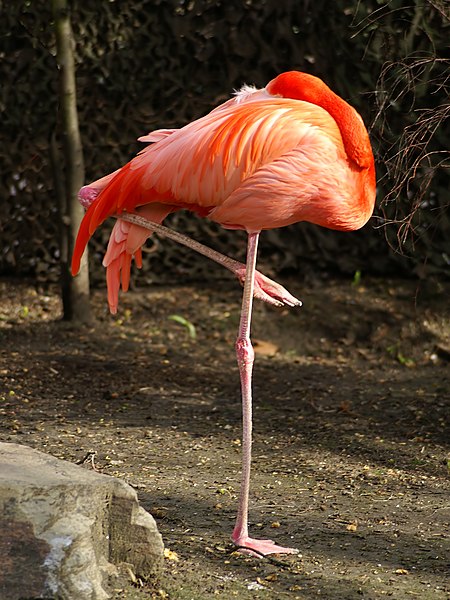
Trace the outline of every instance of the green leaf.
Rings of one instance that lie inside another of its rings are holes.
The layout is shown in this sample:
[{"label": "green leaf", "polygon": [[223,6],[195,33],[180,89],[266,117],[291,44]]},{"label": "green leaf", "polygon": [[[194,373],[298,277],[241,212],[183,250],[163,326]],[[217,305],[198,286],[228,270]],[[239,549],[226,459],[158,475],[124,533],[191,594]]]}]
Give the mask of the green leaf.
[{"label": "green leaf", "polygon": [[171,320],[176,322],[185,327],[186,327],[189,336],[191,340],[196,340],[196,329],[192,322],[189,321],[180,315],[174,314],[167,317]]},{"label": "green leaf", "polygon": [[361,279],[361,272],[362,271],[358,270],[356,271],[355,271],[352,283],[352,286],[356,287],[360,285]]}]

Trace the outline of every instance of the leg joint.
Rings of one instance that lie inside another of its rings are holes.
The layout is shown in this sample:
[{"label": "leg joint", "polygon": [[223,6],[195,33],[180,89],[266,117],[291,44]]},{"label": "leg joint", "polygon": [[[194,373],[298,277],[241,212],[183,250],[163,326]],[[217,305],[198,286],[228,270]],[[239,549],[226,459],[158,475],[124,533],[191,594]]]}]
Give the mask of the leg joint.
[{"label": "leg joint", "polygon": [[254,361],[254,350],[252,345],[250,339],[246,338],[238,338],[235,345],[237,358],[239,367],[243,367],[247,365],[252,365]]}]

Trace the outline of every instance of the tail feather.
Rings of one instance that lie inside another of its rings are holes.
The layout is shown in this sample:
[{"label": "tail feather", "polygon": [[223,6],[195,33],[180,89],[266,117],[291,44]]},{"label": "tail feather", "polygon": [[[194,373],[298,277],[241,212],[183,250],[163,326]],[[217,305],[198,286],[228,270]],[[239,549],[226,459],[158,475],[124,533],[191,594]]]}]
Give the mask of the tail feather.
[{"label": "tail feather", "polygon": [[[79,271],[82,256],[89,240],[95,230],[108,216],[107,211],[103,211],[104,215],[100,222],[96,216],[99,203],[103,205],[101,192],[114,181],[114,179],[120,174],[121,168],[114,172],[88,185],[81,188],[79,194],[79,201],[87,210],[82,220],[75,243],[72,258],[72,275],[76,275]],[[109,213],[114,215],[114,206]]]},{"label": "tail feather", "polygon": [[[72,274],[76,275],[79,270],[82,256],[89,240],[95,231],[108,217],[121,212],[135,212],[137,206],[146,202],[157,203],[160,199],[168,203],[172,198],[170,193],[161,194],[152,189],[145,189],[145,201],[142,197],[143,192],[140,185],[142,170],[131,170],[128,162],[124,167],[80,189],[80,200],[84,206],[89,207],[81,223],[74,248],[72,260]],[[173,206],[169,206],[163,218],[175,208]],[[158,209],[155,214],[159,214]]]},{"label": "tail feather", "polygon": [[88,206],[88,209],[81,223],[74,248],[72,260],[72,274],[75,275],[78,273],[82,256],[89,240],[95,231],[108,217],[124,210],[133,211],[138,202],[133,202],[138,192],[130,193],[125,199],[122,191],[124,179],[126,180],[129,170],[130,162],[120,169],[82,188],[79,193],[80,201],[84,206]]},{"label": "tail feather", "polygon": [[118,306],[118,300],[120,284],[120,268],[119,261],[114,261],[107,269],[106,275],[108,303],[111,314],[116,314]]},{"label": "tail feather", "polygon": [[[80,268],[81,258],[89,240],[96,229],[110,216],[126,212],[139,214],[151,221],[161,223],[168,214],[181,208],[169,203],[173,199],[170,192],[159,193],[152,189],[142,189],[141,183],[142,175],[145,165],[140,169],[130,169],[130,162],[120,169],[85,187],[80,190],[80,200],[88,209],[81,223],[75,244],[72,259],[72,274],[76,275]],[[120,286],[125,291],[129,288],[131,263],[134,256],[138,268],[142,266],[142,253],[141,248],[152,232],[147,229],[124,221],[119,218],[112,231],[103,263],[107,271],[108,303],[113,314],[117,312]],[[164,132],[163,137],[170,134]],[[145,193],[145,199],[141,196]]]},{"label": "tail feather", "polygon": [[80,268],[81,259],[88,242],[91,236],[89,230],[89,226],[90,220],[89,213],[90,211],[88,210],[83,219],[80,225],[77,236],[73,252],[71,270],[73,277],[79,272]]},{"label": "tail feather", "polygon": [[135,253],[134,255],[135,263],[137,267],[137,268],[141,269],[143,264],[142,259],[142,249],[140,248],[138,248]]},{"label": "tail feather", "polygon": [[92,206],[93,210],[90,217],[89,228],[90,235],[92,235],[99,226],[110,216],[119,212],[118,201],[120,194],[121,183],[126,174],[129,163],[123,167],[112,181],[101,192],[96,202]]},{"label": "tail feather", "polygon": [[123,292],[127,292],[129,288],[130,279],[131,271],[131,263],[134,256],[125,252],[122,256],[121,267],[121,284]]},{"label": "tail feather", "polygon": [[[142,265],[142,253],[141,248],[152,233],[152,231],[134,224],[124,221],[119,218],[116,222],[110,236],[107,251],[104,258],[103,263],[107,271],[108,303],[112,314],[117,313],[120,286],[124,292],[129,288],[131,264],[133,257],[139,269]],[[177,208],[176,207],[157,203],[153,203],[136,209],[136,213],[153,222],[161,223],[168,214]]]},{"label": "tail feather", "polygon": [[118,218],[111,232],[106,253],[103,260],[103,266],[106,267],[121,256],[124,251],[126,246],[126,242],[131,225],[131,224]]}]

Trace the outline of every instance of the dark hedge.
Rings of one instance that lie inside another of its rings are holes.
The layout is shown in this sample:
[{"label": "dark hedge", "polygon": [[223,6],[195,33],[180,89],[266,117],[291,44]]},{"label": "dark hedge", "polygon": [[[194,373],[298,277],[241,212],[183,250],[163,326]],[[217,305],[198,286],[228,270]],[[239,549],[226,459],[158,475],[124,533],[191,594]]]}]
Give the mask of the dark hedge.
[{"label": "dark hedge", "polygon": [[[446,273],[450,262],[448,205],[449,199],[448,163],[449,69],[448,53],[449,25],[448,3],[441,1],[385,2],[270,0],[225,1],[137,0],[128,2],[87,0],[72,2],[72,21],[76,39],[78,102],[88,182],[112,171],[132,157],[139,148],[136,137],[154,128],[179,126],[206,113],[245,82],[262,86],[283,70],[299,69],[318,75],[359,110],[370,130],[377,161],[378,182],[378,206],[373,220],[362,230],[348,235],[301,224],[262,235],[261,260],[276,271],[315,272],[324,270],[352,274],[356,271],[384,275]],[[35,0],[3,3],[0,22],[0,103],[2,132],[0,198],[0,274],[30,275],[40,281],[55,281],[58,276],[57,210],[53,182],[53,168],[64,170],[62,158],[52,168],[49,145],[54,135],[60,144],[55,53],[49,1]],[[156,238],[148,243],[140,283],[219,275],[204,259]],[[186,213],[178,213],[165,222],[225,252],[241,258],[245,249],[243,232],[228,232]],[[93,282],[103,279],[100,257],[106,245],[108,226],[95,236],[91,261]]]}]

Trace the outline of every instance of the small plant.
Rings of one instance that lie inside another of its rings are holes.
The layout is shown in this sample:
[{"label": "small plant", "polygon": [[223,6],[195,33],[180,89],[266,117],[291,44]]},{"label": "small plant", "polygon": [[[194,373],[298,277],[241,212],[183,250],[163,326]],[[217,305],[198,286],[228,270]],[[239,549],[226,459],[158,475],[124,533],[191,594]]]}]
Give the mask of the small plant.
[{"label": "small plant", "polygon": [[181,316],[176,314],[173,314],[168,317],[169,319],[178,323],[186,328],[190,339],[195,341],[196,339],[196,329],[192,322]]},{"label": "small plant", "polygon": [[360,285],[361,281],[362,273],[361,275],[361,270],[356,270],[353,277],[352,285],[353,287],[357,287]]},{"label": "small plant", "polygon": [[415,363],[413,359],[407,357],[402,353],[397,344],[394,344],[386,348],[387,352],[393,357],[401,364],[407,367],[414,367]]},{"label": "small plant", "polygon": [[20,310],[19,315],[22,318],[27,318],[29,315],[29,307],[25,305],[23,306],[22,306]]}]

